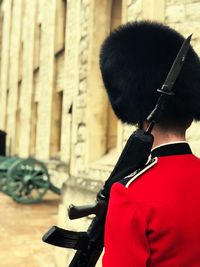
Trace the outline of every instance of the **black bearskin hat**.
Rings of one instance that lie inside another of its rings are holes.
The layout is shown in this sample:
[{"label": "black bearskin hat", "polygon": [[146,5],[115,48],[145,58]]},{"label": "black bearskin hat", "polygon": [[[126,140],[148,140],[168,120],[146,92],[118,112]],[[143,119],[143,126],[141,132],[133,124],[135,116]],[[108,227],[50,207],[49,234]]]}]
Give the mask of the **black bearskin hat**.
[{"label": "black bearskin hat", "polygon": [[[127,123],[133,124],[142,123],[153,109],[159,96],[157,89],[162,86],[177,54],[181,46],[185,39],[182,35],[167,26],[154,22],[143,21],[128,23],[119,27],[108,36],[101,47],[100,56],[100,67],[104,84],[106,89],[113,109],[118,118]],[[173,88],[175,95],[170,98],[162,115],[162,120],[178,122],[185,117],[196,120],[200,120],[200,61],[197,55],[190,45],[185,62]]]}]

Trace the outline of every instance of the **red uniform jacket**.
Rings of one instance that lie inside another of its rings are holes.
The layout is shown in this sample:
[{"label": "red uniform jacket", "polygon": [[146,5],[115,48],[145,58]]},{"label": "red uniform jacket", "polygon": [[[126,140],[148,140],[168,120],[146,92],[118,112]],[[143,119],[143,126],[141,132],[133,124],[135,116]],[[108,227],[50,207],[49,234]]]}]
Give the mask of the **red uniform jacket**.
[{"label": "red uniform jacket", "polygon": [[192,154],[188,144],[182,141],[181,143],[169,144],[156,148],[152,153],[152,159],[144,169],[139,172],[124,178],[121,182],[115,183],[112,187],[105,227],[105,251],[103,259],[103,267],[200,267],[200,160]]}]

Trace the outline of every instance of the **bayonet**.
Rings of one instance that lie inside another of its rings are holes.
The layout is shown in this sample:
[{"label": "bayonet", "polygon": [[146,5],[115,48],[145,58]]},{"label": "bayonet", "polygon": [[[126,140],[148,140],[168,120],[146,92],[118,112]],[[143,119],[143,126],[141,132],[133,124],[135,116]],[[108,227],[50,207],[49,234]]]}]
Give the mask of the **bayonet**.
[{"label": "bayonet", "polygon": [[181,47],[172,65],[163,85],[162,85],[161,89],[157,89],[157,91],[162,95],[160,95],[156,104],[153,110],[149,115],[147,118],[147,121],[151,122],[149,127],[147,131],[148,133],[151,132],[153,127],[155,123],[159,121],[159,120],[162,115],[162,111],[164,108],[165,103],[168,97],[169,96],[174,94],[173,89],[172,91],[175,82],[182,68],[183,64],[185,61],[187,53],[189,48],[192,35],[192,34],[186,38]]}]

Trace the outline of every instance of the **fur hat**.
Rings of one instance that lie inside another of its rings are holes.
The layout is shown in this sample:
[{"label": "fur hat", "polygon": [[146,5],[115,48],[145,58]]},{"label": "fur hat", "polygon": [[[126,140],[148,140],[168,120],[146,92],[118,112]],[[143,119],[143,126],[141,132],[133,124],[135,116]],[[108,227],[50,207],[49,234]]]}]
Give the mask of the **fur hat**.
[{"label": "fur hat", "polygon": [[[184,40],[183,36],[169,27],[155,22],[142,21],[136,22],[128,23],[119,27],[108,36],[101,47],[100,56],[100,67],[104,84],[106,89],[113,109],[118,118],[127,123],[133,124],[142,123],[153,109],[159,96],[157,89],[162,86],[177,54]],[[197,55],[190,45],[187,56],[181,71],[173,87],[174,96],[170,97],[162,116],[161,120],[174,121],[179,121],[186,117],[196,120],[200,120],[200,61]]]}]

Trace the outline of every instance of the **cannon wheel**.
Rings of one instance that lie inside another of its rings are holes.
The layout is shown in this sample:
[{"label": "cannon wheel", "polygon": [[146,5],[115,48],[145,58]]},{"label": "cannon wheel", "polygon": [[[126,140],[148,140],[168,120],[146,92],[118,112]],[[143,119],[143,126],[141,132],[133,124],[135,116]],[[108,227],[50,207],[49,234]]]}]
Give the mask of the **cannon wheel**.
[{"label": "cannon wheel", "polygon": [[8,157],[0,156],[0,191],[1,191],[6,194],[9,195],[7,187],[7,171],[10,165],[11,167],[12,165],[20,160],[18,157]]},{"label": "cannon wheel", "polygon": [[[0,168],[0,191],[5,192],[7,191],[7,177],[6,172],[2,171],[1,170]],[[4,162],[4,160],[5,162],[7,158],[4,156],[0,156],[0,164]]]},{"label": "cannon wheel", "polygon": [[7,176],[5,172],[1,172],[3,173],[0,173],[0,191],[5,192],[3,193],[7,193]]},{"label": "cannon wheel", "polygon": [[49,175],[46,166],[41,162],[32,158],[27,159],[23,159],[18,162],[14,163],[8,170],[7,174],[8,180],[8,184],[7,186],[9,195],[16,201],[25,204],[30,204],[39,202],[45,194],[49,188],[50,183],[49,180]]}]

